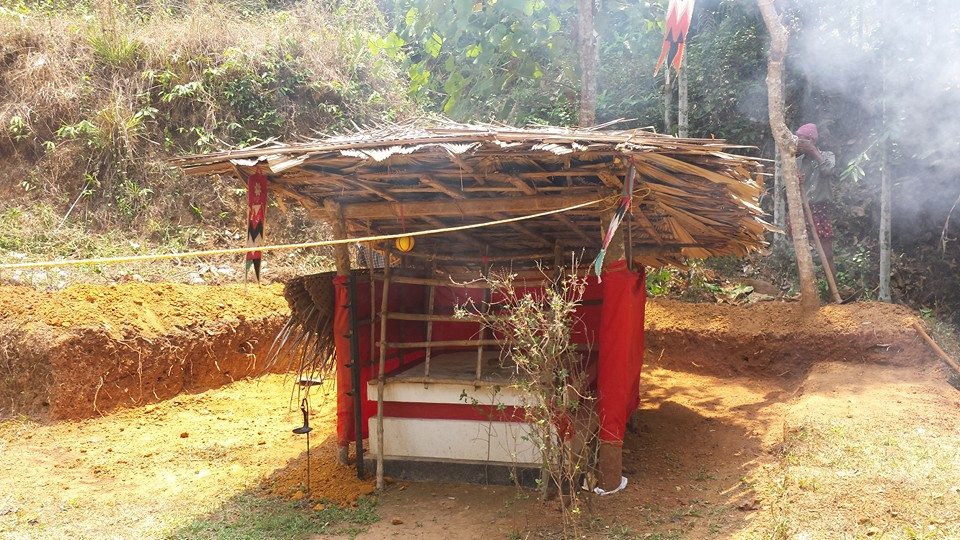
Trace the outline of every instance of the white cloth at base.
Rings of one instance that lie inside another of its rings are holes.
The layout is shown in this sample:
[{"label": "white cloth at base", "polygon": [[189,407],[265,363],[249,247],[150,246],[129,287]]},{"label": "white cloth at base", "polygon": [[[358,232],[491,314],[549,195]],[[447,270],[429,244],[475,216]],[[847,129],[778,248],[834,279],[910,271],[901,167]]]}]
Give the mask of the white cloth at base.
[{"label": "white cloth at base", "polygon": [[628,480],[627,478],[622,476],[621,481],[618,487],[610,491],[605,491],[598,486],[593,489],[594,493],[601,496],[605,496],[614,494],[622,490],[627,486]]}]

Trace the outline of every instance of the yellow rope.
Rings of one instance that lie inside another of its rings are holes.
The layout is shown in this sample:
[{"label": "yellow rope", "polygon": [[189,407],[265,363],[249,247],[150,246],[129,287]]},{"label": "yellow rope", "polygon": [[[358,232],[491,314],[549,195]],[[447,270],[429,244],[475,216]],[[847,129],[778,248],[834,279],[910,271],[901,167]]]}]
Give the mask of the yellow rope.
[{"label": "yellow rope", "polygon": [[597,204],[604,200],[603,198],[559,209],[523,216],[481,223],[433,229],[422,231],[344,239],[252,247],[220,249],[174,253],[64,260],[0,264],[0,270],[4,270],[66,266],[109,264],[201,257],[236,254],[258,251],[262,252],[308,248],[363,242],[371,242],[395,239],[400,237],[433,235],[492,226],[521,221],[562,213]]}]

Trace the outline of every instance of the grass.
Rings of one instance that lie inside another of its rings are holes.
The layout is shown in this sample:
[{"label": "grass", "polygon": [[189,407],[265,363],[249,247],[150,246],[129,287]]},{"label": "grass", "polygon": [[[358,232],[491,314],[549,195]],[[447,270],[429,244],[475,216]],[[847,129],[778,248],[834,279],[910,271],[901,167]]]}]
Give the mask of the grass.
[{"label": "grass", "polygon": [[243,494],[232,499],[214,514],[200,518],[175,530],[166,536],[167,540],[259,540],[265,538],[277,540],[298,540],[314,535],[341,535],[353,538],[366,531],[368,526],[379,521],[375,499],[361,498],[355,507],[342,508],[332,504],[324,504],[320,510],[306,507],[301,503],[274,498]]}]

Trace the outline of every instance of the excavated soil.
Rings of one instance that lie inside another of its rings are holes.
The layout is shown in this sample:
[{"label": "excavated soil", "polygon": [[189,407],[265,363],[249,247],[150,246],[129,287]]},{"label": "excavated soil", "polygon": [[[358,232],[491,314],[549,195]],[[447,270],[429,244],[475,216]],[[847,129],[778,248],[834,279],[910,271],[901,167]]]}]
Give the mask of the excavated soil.
[{"label": "excavated soil", "polygon": [[[575,536],[594,539],[722,539],[960,538],[960,394],[946,382],[947,373],[910,328],[917,318],[902,307],[868,303],[825,307],[818,313],[805,317],[794,304],[774,303],[741,307],[657,301],[647,303],[647,353],[641,383],[641,404],[624,441],[624,473],[630,481],[624,492],[608,497],[587,497],[587,514]],[[504,487],[423,484],[391,486],[381,498],[382,520],[360,537],[365,539],[466,537],[473,538],[562,538],[559,503],[538,501],[534,494]]]},{"label": "excavated soil", "polygon": [[744,374],[763,375],[767,373],[802,375],[813,364],[820,361],[841,361],[905,365],[915,364],[930,353],[911,326],[919,319],[910,310],[902,306],[880,303],[857,303],[845,305],[827,305],[813,314],[805,314],[796,303],[769,302],[746,306],[698,304],[656,300],[647,304],[646,321],[647,362],[708,374]]},{"label": "excavated soil", "polygon": [[195,392],[217,387],[264,371],[264,356],[288,313],[281,286],[195,286],[168,284],[130,284],[113,286],[77,285],[58,292],[45,292],[23,287],[0,287],[0,417],[25,414],[58,419],[91,417],[117,408],[141,405],[173,397],[183,392]]}]

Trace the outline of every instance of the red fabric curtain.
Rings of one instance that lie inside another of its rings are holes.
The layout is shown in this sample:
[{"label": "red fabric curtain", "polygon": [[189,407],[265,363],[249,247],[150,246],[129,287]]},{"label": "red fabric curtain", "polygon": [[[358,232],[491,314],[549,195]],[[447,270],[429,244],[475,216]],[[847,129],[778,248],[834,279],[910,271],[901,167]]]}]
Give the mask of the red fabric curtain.
[{"label": "red fabric curtain", "polygon": [[[597,372],[598,408],[601,420],[601,439],[605,441],[622,441],[627,417],[639,402],[639,376],[643,358],[643,327],[645,292],[644,272],[630,272],[621,261],[604,272],[602,284],[591,278],[576,314],[579,321],[573,331],[574,343],[594,343],[590,361],[591,376]],[[337,435],[339,444],[345,446],[354,440],[353,399],[348,393],[351,389],[350,356],[350,335],[347,276],[339,276],[334,279],[336,302],[333,327],[337,360]],[[360,363],[363,437],[367,436],[368,419],[376,414],[376,402],[367,400],[367,382],[377,376],[380,348],[375,348],[371,357],[370,324],[374,324],[374,343],[380,339],[379,323],[359,324],[358,335]],[[391,283],[389,309],[395,312],[426,313],[429,287]],[[463,305],[471,298],[478,306],[483,300],[483,290],[450,287],[436,287],[434,313],[452,314],[456,306]],[[474,339],[479,336],[480,327],[475,324],[436,322],[433,327],[432,339],[436,341]],[[397,342],[425,341],[425,323],[418,321],[392,321],[388,327],[388,341]],[[421,362],[425,353],[422,349],[388,350],[387,373]],[[371,321],[370,283],[360,279],[356,287],[357,321]],[[373,292],[379,311],[383,283],[376,283]],[[543,290],[529,290],[541,294]]]},{"label": "red fabric curtain", "polygon": [[[337,437],[339,445],[344,446],[355,440],[353,397],[349,393],[352,387],[351,369],[347,366],[351,363],[348,276],[337,276],[334,280],[336,306],[334,314],[333,329],[337,363],[336,371],[337,393]],[[371,336],[370,325],[374,325],[373,344],[380,340],[379,321],[371,316],[371,287],[369,281],[359,277],[355,289],[358,326],[359,362],[361,367],[360,386],[363,438],[367,437],[368,419],[376,414],[376,401],[367,401],[367,382],[376,378],[379,368],[379,347],[374,347],[371,357]],[[424,313],[426,302],[426,290],[422,286],[391,283],[388,310],[394,312]],[[392,320],[388,326],[387,342],[416,342],[425,340],[425,324],[417,321],[398,321]],[[388,349],[385,368],[388,373],[422,360],[425,351],[414,349]],[[376,282],[373,292],[376,302],[375,310],[379,311],[382,297],[382,282]]]},{"label": "red fabric curtain", "polygon": [[597,406],[600,424],[600,440],[604,442],[622,443],[629,414],[636,409],[639,403],[639,387],[644,349],[644,312],[646,293],[644,271],[634,272],[628,269],[625,261],[619,261],[603,272],[603,301],[599,327],[598,397]]}]

